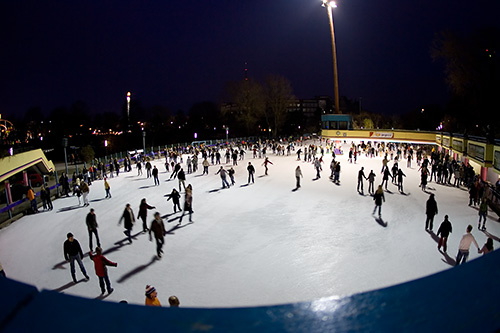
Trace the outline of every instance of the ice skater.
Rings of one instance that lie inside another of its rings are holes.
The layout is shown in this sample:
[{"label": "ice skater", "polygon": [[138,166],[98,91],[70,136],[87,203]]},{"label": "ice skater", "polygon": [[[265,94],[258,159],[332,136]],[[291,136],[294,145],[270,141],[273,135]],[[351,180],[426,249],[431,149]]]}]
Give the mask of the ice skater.
[{"label": "ice skater", "polygon": [[303,176],[301,171],[300,166],[297,166],[296,170],[295,168],[296,185],[296,189],[300,188],[301,187],[300,182],[300,181]]},{"label": "ice skater", "polygon": [[[91,250],[89,254],[90,258],[94,261],[95,271],[99,279],[99,283],[101,291],[101,294],[104,294],[107,289],[109,295],[112,293],[114,289],[111,286],[107,271],[107,266],[117,267],[118,264],[109,260],[102,255],[102,250],[100,247],[96,247],[96,252],[95,256]],[[106,289],[105,288],[106,285]]]},{"label": "ice skater", "polygon": [[125,229],[124,234],[128,237],[129,243],[132,243],[131,233],[135,219],[133,211],[129,203],[127,203],[123,213],[118,223],[119,226],[123,218],[124,222],[124,225]]},{"label": "ice skater", "polygon": [[228,174],[231,180],[231,185],[235,185],[234,174],[235,176],[235,171],[232,166],[228,171]]},{"label": "ice skater", "polygon": [[255,169],[253,165],[249,162],[247,167],[248,175],[248,184],[250,183],[250,179],[254,184],[254,177]]},{"label": "ice skater", "polygon": [[171,193],[168,196],[167,200],[168,202],[171,198],[174,206],[174,213],[176,213],[177,206],[180,212],[182,210],[180,206],[180,195],[178,191],[174,188],[173,188]]},{"label": "ice skater", "polygon": [[445,215],[444,220],[441,224],[438,230],[437,235],[437,236],[441,236],[440,237],[438,244],[438,249],[439,251],[442,245],[443,247],[443,251],[447,253],[447,240],[450,233],[452,233],[452,227],[451,223],[448,219],[448,215]]},{"label": "ice skater", "polygon": [[192,205],[192,199],[193,201],[192,192],[192,186],[190,183],[185,190],[185,195],[184,210],[180,218],[178,225],[181,225],[182,220],[185,213],[188,212],[189,214],[189,221],[192,222],[192,212],[193,214]]},{"label": "ice skater", "polygon": [[85,268],[82,262],[84,256],[79,242],[75,239],[73,234],[70,231],[67,235],[67,239],[64,243],[63,247],[65,260],[70,263],[70,269],[72,278],[74,283],[77,283],[75,267],[75,262],[76,260],[83,275],[85,276],[86,280],[89,280],[89,276],[88,276]]},{"label": "ice skater", "polygon": [[272,164],[270,165],[274,164],[267,158],[269,157],[265,157],[265,160],[262,165],[265,167],[265,175],[268,175],[268,164]]},{"label": "ice skater", "polygon": [[433,229],[433,222],[434,216],[438,214],[438,209],[434,194],[430,194],[429,198],[426,203],[426,215],[425,230],[429,230],[432,231]]},{"label": "ice skater", "polygon": [[379,185],[373,197],[373,199],[375,202],[375,207],[372,213],[373,216],[376,212],[377,206],[379,211],[379,216],[381,216],[381,210],[382,202],[385,202],[385,198],[384,193],[382,186],[383,185]]},{"label": "ice skater", "polygon": [[369,194],[373,195],[374,193],[374,181],[376,177],[376,176],[372,169],[370,172],[370,173],[367,178],[369,182],[369,190],[368,188]]},{"label": "ice skater", "polygon": [[164,235],[166,234],[164,224],[160,216],[160,212],[156,212],[154,215],[154,219],[151,224],[149,231],[149,237],[150,241],[152,241],[152,237],[151,233],[153,232],[156,242],[157,247],[156,248],[158,258],[161,258],[163,252],[162,248],[164,243]]},{"label": "ice skater", "polygon": [[[362,194],[364,194],[363,185],[363,179],[369,179],[365,176],[364,171],[364,167],[361,167],[360,171],[358,172],[358,176],[357,191]],[[361,192],[360,190],[361,187]]]},{"label": "ice skater", "polygon": [[158,170],[156,166],[156,164],[153,168],[152,173],[153,179],[154,177],[155,186],[159,186],[160,184],[160,182],[158,176],[159,171]]},{"label": "ice skater", "polygon": [[145,295],[146,299],[145,300],[145,305],[148,306],[154,306],[161,307],[161,304],[158,298],[157,299],[157,294],[156,289],[152,286],[148,285],[146,286]]},{"label": "ice skater", "polygon": [[104,198],[110,198],[112,197],[110,191],[110,186],[107,180],[107,178],[104,178],[104,185],[106,193],[106,197]]},{"label": "ice skater", "polygon": [[481,203],[479,207],[479,211],[478,215],[479,215],[478,229],[480,229],[481,221],[483,218],[483,224],[481,230],[484,231],[486,230],[485,224],[486,222],[488,210],[488,199],[486,198],[484,198]]},{"label": "ice skater", "polygon": [[220,176],[222,183],[222,187],[223,189],[227,187],[226,186],[229,188],[230,186],[226,178],[227,172],[222,165],[216,174],[220,174]]},{"label": "ice skater", "polygon": [[466,230],[466,234],[464,234],[460,242],[459,246],[459,250],[456,259],[456,264],[457,266],[467,261],[469,255],[469,251],[471,243],[474,243],[479,251],[479,247],[474,237],[471,233],[473,227],[469,224]]},{"label": "ice skater", "polygon": [[320,173],[321,170],[322,172],[321,163],[318,158],[315,158],[314,162],[314,166],[316,170],[316,179],[317,179],[321,178]]},{"label": "ice skater", "polygon": [[97,244],[100,248],[100,242],[98,232],[97,230],[98,226],[94,209],[92,207],[87,215],[86,220],[86,224],[88,229],[89,237],[89,249],[92,250],[93,248],[93,244],[92,240],[93,236],[91,235],[95,234]]},{"label": "ice skater", "polygon": [[391,177],[392,179],[392,177],[391,173],[387,167],[384,169],[383,176],[383,180],[381,186],[383,186],[385,182],[385,188],[387,191],[387,186],[389,177]]},{"label": "ice skater", "polygon": [[137,216],[138,219],[141,218],[143,222],[143,232],[147,232],[149,230],[147,227],[146,221],[147,219],[147,210],[155,209],[156,208],[155,206],[151,206],[146,202],[146,198],[143,198],[141,201],[139,209],[138,218]]},{"label": "ice skater", "polygon": [[406,176],[400,168],[397,173],[398,190],[402,193],[404,193],[403,186],[403,177],[407,177]]}]

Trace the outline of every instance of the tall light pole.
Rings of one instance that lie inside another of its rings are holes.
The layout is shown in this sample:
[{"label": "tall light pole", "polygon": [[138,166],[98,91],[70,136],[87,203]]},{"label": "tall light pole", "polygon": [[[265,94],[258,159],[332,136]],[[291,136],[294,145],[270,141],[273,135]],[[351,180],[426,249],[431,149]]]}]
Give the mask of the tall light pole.
[{"label": "tall light pole", "polygon": [[337,7],[336,2],[327,0],[322,0],[322,6],[326,8],[328,13],[332,43],[333,64],[334,78],[334,89],[335,107],[335,111],[338,115],[340,113],[339,102],[338,76],[337,67],[337,58],[336,53],[335,36],[334,31],[333,12],[333,8]]},{"label": "tall light pole", "polygon": [[126,97],[127,103],[127,127],[130,127],[130,118],[129,113],[130,115],[130,106],[131,94],[129,91],[127,94],[127,99]]}]

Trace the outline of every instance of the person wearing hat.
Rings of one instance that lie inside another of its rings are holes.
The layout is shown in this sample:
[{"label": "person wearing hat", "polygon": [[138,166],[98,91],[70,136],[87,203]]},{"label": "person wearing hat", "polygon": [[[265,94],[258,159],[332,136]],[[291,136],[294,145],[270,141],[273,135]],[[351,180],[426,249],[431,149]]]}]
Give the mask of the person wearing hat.
[{"label": "person wearing hat", "polygon": [[146,286],[145,297],[146,295],[145,304],[147,306],[156,306],[161,307],[161,304],[157,297],[157,293],[155,288],[152,286],[148,285]]},{"label": "person wearing hat", "polygon": [[84,256],[80,245],[78,241],[74,237],[74,236],[70,231],[67,235],[67,239],[64,243],[63,247],[65,260],[70,263],[71,275],[74,282],[77,283],[75,268],[75,264],[74,263],[76,259],[81,271],[87,280],[89,280],[89,276],[87,275],[86,270],[82,262],[83,256]]}]

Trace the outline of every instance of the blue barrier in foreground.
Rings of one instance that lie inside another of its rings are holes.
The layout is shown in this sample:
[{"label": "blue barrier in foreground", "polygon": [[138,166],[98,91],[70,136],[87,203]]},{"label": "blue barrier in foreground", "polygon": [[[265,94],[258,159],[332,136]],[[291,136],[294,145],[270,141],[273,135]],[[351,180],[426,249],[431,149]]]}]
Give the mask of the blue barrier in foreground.
[{"label": "blue barrier in foreground", "polygon": [[92,331],[107,332],[171,331],[178,332],[346,332],[360,331],[391,332],[493,332],[500,329],[500,251],[495,251],[468,263],[421,279],[382,289],[340,298],[330,297],[308,302],[284,305],[247,308],[209,309],[183,308],[154,308],[136,305],[120,304],[65,295],[50,291],[37,292],[33,287],[14,281],[0,278],[0,332],[35,332],[46,331],[57,332],[66,331],[87,333]]}]

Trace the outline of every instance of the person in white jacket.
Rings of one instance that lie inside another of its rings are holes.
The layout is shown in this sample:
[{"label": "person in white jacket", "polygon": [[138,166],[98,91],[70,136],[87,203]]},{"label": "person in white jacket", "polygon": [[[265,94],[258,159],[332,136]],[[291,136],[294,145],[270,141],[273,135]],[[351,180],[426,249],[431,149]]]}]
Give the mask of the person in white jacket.
[{"label": "person in white jacket", "polygon": [[295,168],[296,183],[296,187],[297,189],[301,187],[300,182],[300,178],[303,177],[300,167],[301,166],[297,166],[296,170]]},{"label": "person in white jacket", "polygon": [[461,264],[466,262],[469,254],[469,250],[472,242],[473,243],[474,243],[477,249],[479,250],[479,246],[471,232],[473,228],[471,225],[468,225],[466,234],[464,234],[460,242],[459,246],[459,250],[456,259],[456,264],[457,266]]}]

